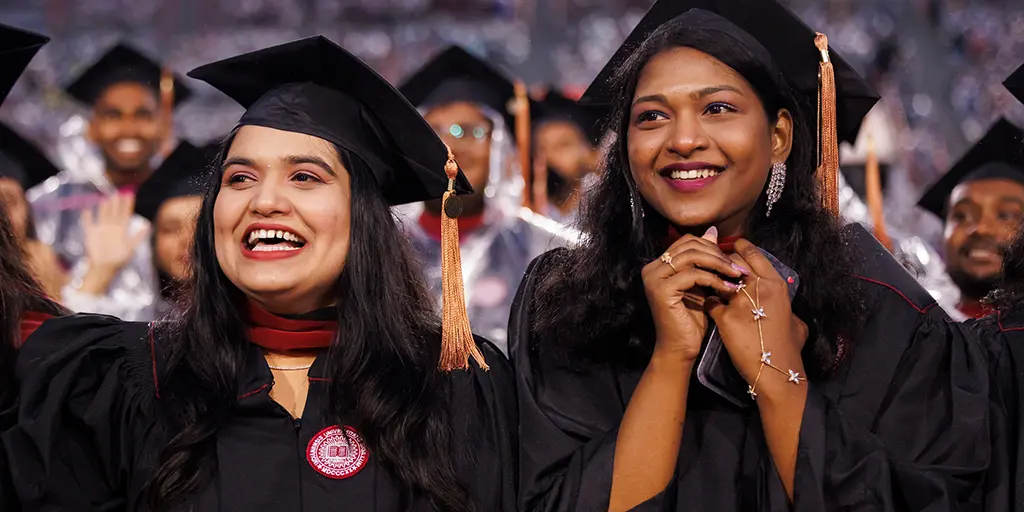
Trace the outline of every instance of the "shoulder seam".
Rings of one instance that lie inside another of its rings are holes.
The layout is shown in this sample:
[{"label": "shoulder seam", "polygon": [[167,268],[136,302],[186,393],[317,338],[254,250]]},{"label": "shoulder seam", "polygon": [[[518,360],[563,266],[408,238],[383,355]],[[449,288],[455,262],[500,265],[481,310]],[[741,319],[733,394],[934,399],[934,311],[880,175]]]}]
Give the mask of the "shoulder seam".
[{"label": "shoulder seam", "polygon": [[933,300],[931,303],[924,307],[918,305],[905,294],[893,285],[877,280],[863,276],[858,275],[854,275],[857,279],[886,288],[894,292],[905,301],[920,314],[925,314],[938,303]]}]

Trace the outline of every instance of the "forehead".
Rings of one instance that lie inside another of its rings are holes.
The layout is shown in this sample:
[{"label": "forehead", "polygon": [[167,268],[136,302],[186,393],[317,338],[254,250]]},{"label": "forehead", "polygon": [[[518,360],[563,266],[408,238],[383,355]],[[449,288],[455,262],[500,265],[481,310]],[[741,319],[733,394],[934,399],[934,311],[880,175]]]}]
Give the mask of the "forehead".
[{"label": "forehead", "polygon": [[184,218],[198,213],[202,203],[202,196],[181,196],[168,199],[161,204],[158,214],[158,220],[167,220]]},{"label": "forehead", "polygon": [[228,153],[228,157],[244,157],[258,161],[265,160],[277,160],[298,155],[318,156],[329,162],[338,162],[338,156],[332,144],[326,140],[306,134],[281,130],[268,127],[247,125],[239,128],[232,141]]},{"label": "forehead", "polygon": [[742,91],[752,91],[750,84],[736,71],[721,61],[704,52],[689,47],[677,47],[664,50],[653,57],[646,63],[641,71],[635,93],[636,96],[657,93],[668,94],[675,92],[687,94],[701,88],[716,85],[730,85]]},{"label": "forehead", "polygon": [[19,182],[15,180],[10,178],[0,177],[0,193],[8,194],[12,193],[23,194],[24,192]]},{"label": "forehead", "polygon": [[1005,179],[982,179],[959,184],[953,190],[950,196],[949,204],[956,204],[965,201],[980,203],[987,203],[1006,199],[1024,201],[1024,184],[1013,180]]},{"label": "forehead", "polygon": [[426,111],[424,118],[429,122],[482,122],[489,121],[487,117],[479,106],[471,102],[466,102],[460,101],[440,105],[433,107]]},{"label": "forehead", "polygon": [[97,98],[95,104],[96,107],[119,107],[146,106],[155,107],[158,100],[156,92],[148,86],[135,82],[119,82],[106,87],[103,91]]}]

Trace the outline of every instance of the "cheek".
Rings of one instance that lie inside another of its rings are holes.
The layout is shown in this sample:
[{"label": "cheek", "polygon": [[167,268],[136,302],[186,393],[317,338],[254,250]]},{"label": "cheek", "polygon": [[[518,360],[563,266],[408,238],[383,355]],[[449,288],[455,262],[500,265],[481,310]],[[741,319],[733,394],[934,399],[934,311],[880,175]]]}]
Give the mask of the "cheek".
[{"label": "cheek", "polygon": [[213,212],[215,245],[219,248],[233,243],[233,230],[244,214],[247,200],[239,191],[226,191],[222,189],[215,202]]}]

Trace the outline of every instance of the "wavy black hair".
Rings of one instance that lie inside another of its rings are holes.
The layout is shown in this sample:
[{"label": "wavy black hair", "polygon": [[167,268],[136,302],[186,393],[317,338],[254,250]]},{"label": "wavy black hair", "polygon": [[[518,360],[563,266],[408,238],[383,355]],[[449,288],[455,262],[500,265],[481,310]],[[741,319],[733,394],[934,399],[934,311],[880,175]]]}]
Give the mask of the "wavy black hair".
[{"label": "wavy black hair", "polygon": [[[405,489],[405,501],[419,495],[428,497],[439,511],[473,511],[467,491],[459,484],[454,468],[451,416],[447,408],[448,381],[437,369],[440,352],[440,324],[400,227],[367,165],[357,156],[335,147],[351,178],[351,244],[335,292],[338,335],[326,353],[329,382],[329,415],[340,420],[344,417],[358,429],[379,462]],[[165,511],[208,483],[216,471],[215,442],[217,431],[231,421],[239,393],[237,375],[243,367],[247,346],[244,298],[222,271],[215,252],[213,208],[220,186],[220,171],[213,172],[198,218],[192,253],[192,272],[183,294],[183,310],[172,323],[167,374],[161,381],[161,409],[176,433],[160,455],[158,467],[147,487],[147,501],[152,509]],[[226,143],[217,164],[223,163],[233,135]]]},{"label": "wavy black hair", "polygon": [[23,248],[14,232],[6,207],[0,201],[0,409],[4,409],[12,403],[17,393],[14,369],[17,349],[21,342],[20,322],[25,311],[33,311],[57,316],[69,313],[65,309],[48,299],[27,265]]},{"label": "wavy black hair", "polygon": [[765,189],[747,220],[746,237],[792,267],[801,277],[801,286],[793,310],[813,328],[803,354],[810,377],[826,375],[837,363],[842,341],[854,337],[864,308],[860,283],[854,276],[855,257],[843,248],[846,237],[838,220],[823,208],[816,178],[816,105],[801,99],[774,62],[765,62],[739,42],[720,33],[686,25],[676,20],[662,26],[633,51],[615,75],[611,97],[618,99],[606,121],[608,130],[618,134],[605,156],[603,176],[581,208],[580,228],[588,237],[579,247],[553,253],[540,271],[531,311],[531,335],[558,340],[561,346],[590,358],[643,364],[653,345],[654,329],[641,278],[641,268],[663,252],[670,223],[643,199],[631,175],[626,145],[631,104],[641,71],[649,60],[661,52],[677,47],[688,47],[707,53],[734,69],[753,86],[772,125],[780,108],[788,109],[794,120],[794,137],[783,194],[768,218]]},{"label": "wavy black hair", "polygon": [[1003,253],[1003,264],[1001,280],[999,287],[991,292],[984,302],[994,307],[1002,315],[1008,314],[1024,307],[1024,223],[1018,227],[1016,235]]}]

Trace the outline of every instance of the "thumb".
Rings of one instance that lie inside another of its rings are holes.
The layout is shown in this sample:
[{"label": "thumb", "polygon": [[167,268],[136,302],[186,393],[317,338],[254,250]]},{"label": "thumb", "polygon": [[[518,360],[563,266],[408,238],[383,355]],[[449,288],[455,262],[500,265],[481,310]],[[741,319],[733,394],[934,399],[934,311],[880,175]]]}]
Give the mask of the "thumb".
[{"label": "thumb", "polygon": [[718,244],[718,230],[716,226],[711,226],[705,233],[702,238],[713,243]]},{"label": "thumb", "polygon": [[704,306],[705,313],[717,324],[719,324],[725,311],[725,305],[719,296],[711,295],[705,299]]}]

